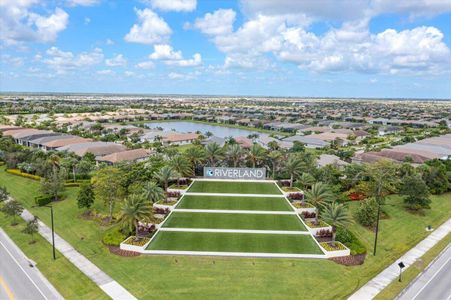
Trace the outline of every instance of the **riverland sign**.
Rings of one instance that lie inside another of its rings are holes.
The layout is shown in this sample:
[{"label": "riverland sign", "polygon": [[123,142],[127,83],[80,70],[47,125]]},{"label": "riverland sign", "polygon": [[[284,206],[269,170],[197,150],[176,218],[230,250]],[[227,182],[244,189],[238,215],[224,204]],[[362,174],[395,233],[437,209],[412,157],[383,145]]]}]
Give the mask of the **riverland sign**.
[{"label": "riverland sign", "polygon": [[252,180],[266,180],[266,168],[234,168],[212,167],[204,167],[204,178],[217,179],[236,179],[247,180],[245,179]]}]

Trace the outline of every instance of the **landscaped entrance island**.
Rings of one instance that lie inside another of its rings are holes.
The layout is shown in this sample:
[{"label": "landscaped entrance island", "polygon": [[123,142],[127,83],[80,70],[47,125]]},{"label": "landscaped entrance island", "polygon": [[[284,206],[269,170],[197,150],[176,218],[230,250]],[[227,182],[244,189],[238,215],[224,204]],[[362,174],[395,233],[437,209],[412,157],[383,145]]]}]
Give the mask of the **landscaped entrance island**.
[{"label": "landscaped entrance island", "polygon": [[195,179],[174,207],[168,216],[159,226],[158,230],[140,252],[149,254],[230,256],[271,257],[326,258],[326,252],[312,235],[301,218],[283,192],[274,181],[251,180],[245,181],[239,180]]}]

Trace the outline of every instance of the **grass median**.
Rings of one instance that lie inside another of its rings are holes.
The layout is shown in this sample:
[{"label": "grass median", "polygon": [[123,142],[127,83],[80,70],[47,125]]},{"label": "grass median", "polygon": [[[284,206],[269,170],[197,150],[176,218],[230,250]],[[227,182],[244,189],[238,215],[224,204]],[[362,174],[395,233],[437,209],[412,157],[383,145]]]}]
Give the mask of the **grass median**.
[{"label": "grass median", "polygon": [[268,194],[281,195],[280,191],[277,187],[275,183],[261,182],[246,182],[224,181],[195,181],[187,192],[210,193],[222,193],[245,194]]},{"label": "grass median", "polygon": [[284,197],[255,197],[235,196],[231,197],[217,196],[208,196],[186,195],[177,206],[178,209],[200,209],[233,210],[250,210],[273,211],[291,211],[293,210]]}]

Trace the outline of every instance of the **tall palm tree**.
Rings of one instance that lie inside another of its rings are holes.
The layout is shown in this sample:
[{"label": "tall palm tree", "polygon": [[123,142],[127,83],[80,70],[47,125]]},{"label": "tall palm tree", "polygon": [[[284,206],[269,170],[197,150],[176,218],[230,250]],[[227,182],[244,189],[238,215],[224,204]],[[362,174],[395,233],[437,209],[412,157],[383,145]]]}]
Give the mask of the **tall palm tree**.
[{"label": "tall palm tree", "polygon": [[253,168],[255,168],[258,163],[265,158],[266,152],[264,148],[260,145],[256,143],[254,143],[250,148],[248,154],[247,153],[247,158],[251,163]]},{"label": "tall palm tree", "polygon": [[290,188],[291,186],[292,188],[294,179],[300,175],[302,171],[303,167],[303,163],[301,159],[298,157],[294,155],[290,155],[285,163],[284,167],[286,172],[290,175]]},{"label": "tall palm tree", "polygon": [[170,181],[176,178],[177,177],[177,173],[174,171],[172,167],[168,166],[163,166],[159,171],[154,173],[154,177],[159,181],[159,183],[163,185],[165,193],[167,190],[169,181]]},{"label": "tall palm tree", "polygon": [[175,171],[181,176],[191,176],[192,174],[192,167],[190,163],[186,158],[179,154],[173,157],[170,159],[169,164],[173,169]]},{"label": "tall palm tree", "polygon": [[243,156],[243,152],[241,146],[238,144],[232,144],[227,147],[226,156],[233,164],[233,167],[237,167],[237,165],[242,158]]},{"label": "tall palm tree", "polygon": [[205,152],[203,148],[197,146],[195,147],[191,147],[186,150],[185,155],[188,160],[191,164],[193,168],[192,174],[195,175],[195,171],[197,166],[205,161]]},{"label": "tall palm tree", "polygon": [[321,209],[327,204],[325,203],[332,202],[333,200],[333,194],[330,189],[329,186],[321,182],[320,182],[313,184],[310,191],[305,191],[305,196],[306,200],[314,206],[316,207],[316,210],[315,223],[318,224],[319,216]]},{"label": "tall palm tree", "polygon": [[138,240],[138,234],[139,222],[148,220],[152,215],[152,213],[150,205],[142,195],[132,194],[125,200],[121,210],[120,218],[120,222],[124,228],[126,228],[130,231],[135,230],[135,240]]},{"label": "tall palm tree", "polygon": [[148,181],[143,187],[143,194],[145,198],[153,203],[155,203],[159,201],[164,198],[164,190],[160,187],[156,183],[152,181]]},{"label": "tall palm tree", "polygon": [[207,144],[205,148],[206,156],[207,159],[210,166],[216,166],[216,162],[221,159],[223,158],[223,149],[215,142],[213,143]]},{"label": "tall palm tree", "polygon": [[272,177],[274,180],[275,176],[275,173],[280,163],[283,156],[281,152],[276,150],[277,151],[271,151],[268,155],[268,157],[271,163],[272,169]]},{"label": "tall palm tree", "polygon": [[309,173],[302,173],[298,180],[301,184],[303,188],[304,192],[307,188],[307,187],[311,187],[315,182],[315,178]]},{"label": "tall palm tree", "polygon": [[326,222],[332,226],[332,245],[335,246],[336,232],[337,227],[345,227],[352,223],[351,217],[346,208],[343,204],[339,204],[335,202],[332,202],[325,206],[324,210],[322,213],[322,219]]},{"label": "tall palm tree", "polygon": [[60,157],[56,154],[51,154],[48,159],[47,162],[49,163],[55,173],[55,170],[59,169],[60,165]]}]

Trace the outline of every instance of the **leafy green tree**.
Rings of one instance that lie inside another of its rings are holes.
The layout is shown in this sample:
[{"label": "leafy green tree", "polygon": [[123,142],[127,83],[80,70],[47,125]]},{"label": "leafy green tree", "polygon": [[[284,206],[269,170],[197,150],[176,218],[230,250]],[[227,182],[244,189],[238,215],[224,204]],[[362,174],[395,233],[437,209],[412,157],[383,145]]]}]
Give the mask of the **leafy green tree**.
[{"label": "leafy green tree", "polygon": [[266,154],[266,152],[264,148],[260,145],[256,143],[254,143],[250,148],[248,153],[247,156],[248,161],[250,162],[253,168],[254,168],[265,158]]},{"label": "leafy green tree", "polygon": [[313,184],[311,188],[311,190],[305,192],[305,199],[314,206],[316,207],[317,211],[315,218],[315,223],[318,224],[319,222],[319,217],[321,209],[328,203],[333,201],[333,194],[330,189],[329,186],[321,182],[316,182],[318,183]]},{"label": "leafy green tree", "polygon": [[443,162],[439,160],[432,160],[421,166],[418,169],[421,174],[422,178],[427,185],[431,194],[442,194],[448,191],[451,187],[449,176],[447,174],[447,170],[449,174],[449,172]]},{"label": "leafy green tree", "polygon": [[273,150],[275,151],[271,151],[268,155],[268,158],[271,164],[272,176],[273,179],[275,179],[276,172],[281,163],[282,157],[283,159],[283,155],[280,151],[276,150]]},{"label": "leafy green tree", "polygon": [[78,161],[75,157],[69,156],[68,157],[64,157],[60,162],[61,167],[62,167],[68,171],[70,170],[72,173],[73,181],[77,180],[76,179],[76,166],[78,162]]},{"label": "leafy green tree", "polygon": [[152,181],[148,181],[143,187],[143,194],[145,198],[153,203],[155,203],[159,201],[165,197],[164,192],[165,191],[154,182]]},{"label": "leafy green tree", "polygon": [[361,201],[359,206],[355,213],[355,218],[358,223],[366,227],[373,228],[375,227],[377,221],[378,205],[377,201],[373,198],[369,198],[369,199]]},{"label": "leafy green tree", "polygon": [[305,146],[302,142],[296,141],[294,141],[293,144],[292,148],[289,150],[292,152],[305,152]]},{"label": "leafy green tree", "polygon": [[169,164],[173,169],[175,171],[180,175],[178,176],[192,176],[192,167],[189,161],[183,156],[179,154],[170,159]]},{"label": "leafy green tree", "polygon": [[59,196],[65,189],[64,185],[64,181],[66,177],[66,173],[64,169],[58,170],[56,166],[54,168],[50,175],[41,179],[41,192],[44,194],[51,195],[54,199],[54,201],[57,201]]},{"label": "leafy green tree", "polygon": [[9,192],[8,192],[6,187],[2,186],[0,186],[0,202],[2,202],[8,200],[9,196]]},{"label": "leafy green tree", "polygon": [[92,185],[89,183],[83,183],[80,187],[80,189],[77,196],[77,200],[78,208],[84,208],[88,209],[93,205],[95,197]]},{"label": "leafy green tree", "polygon": [[205,158],[205,152],[203,148],[198,146],[194,146],[196,147],[191,147],[186,150],[184,154],[190,163],[193,168],[192,173],[194,175],[195,175],[195,171],[198,166],[204,162]]},{"label": "leafy green tree", "polygon": [[397,166],[393,162],[386,160],[381,160],[371,164],[368,164],[365,174],[369,179],[365,188],[363,192],[369,196],[374,197],[379,204],[384,204],[386,196],[396,191],[398,182],[397,170]]},{"label": "leafy green tree", "polygon": [[337,227],[345,228],[352,223],[352,219],[346,208],[343,204],[339,204],[335,202],[333,202],[326,204],[322,213],[322,219],[329,224],[332,228],[332,243],[335,247],[335,243]]},{"label": "leafy green tree", "polygon": [[150,219],[152,215],[151,207],[149,202],[141,195],[137,194],[133,194],[126,198],[121,210],[120,219],[121,226],[131,232],[135,229],[135,240],[139,240],[139,222],[144,222]]},{"label": "leafy green tree", "polygon": [[402,180],[400,191],[399,190],[400,194],[405,196],[404,201],[408,208],[415,210],[419,210],[423,208],[429,208],[431,201],[429,198],[430,194],[427,186],[420,176],[414,175],[405,176]]},{"label": "leafy green tree", "polygon": [[274,151],[279,150],[279,148],[280,148],[278,143],[276,142],[278,141],[272,140],[274,141],[270,141],[268,144],[268,146],[269,150]]},{"label": "leafy green tree", "polygon": [[207,160],[210,166],[216,166],[217,161],[223,159],[223,150],[216,142],[208,144],[205,147],[205,151]]},{"label": "leafy green tree", "polygon": [[24,228],[22,232],[30,235],[31,237],[30,245],[36,242],[34,238],[34,233],[35,235],[38,231],[39,226],[37,217],[36,216],[31,220],[30,220],[26,223],[26,227]]},{"label": "leafy green tree", "polygon": [[302,173],[303,167],[303,163],[301,159],[298,156],[294,155],[290,155],[285,163],[284,167],[285,171],[289,174],[290,178],[290,187],[293,187],[293,183],[296,178]]},{"label": "leafy green tree", "polygon": [[110,166],[102,169],[98,170],[92,180],[93,184],[95,197],[100,200],[103,201],[106,206],[108,206],[109,216],[110,221],[112,220],[115,203],[119,201],[124,197],[125,191],[123,185],[123,173],[119,169],[115,167]]},{"label": "leafy green tree", "polygon": [[159,171],[154,174],[154,177],[158,180],[161,185],[162,183],[165,192],[167,191],[168,187],[170,181],[176,179],[176,178],[178,175],[177,173],[172,167],[168,166],[163,166]]},{"label": "leafy green tree", "polygon": [[240,145],[238,144],[231,144],[227,146],[226,155],[227,159],[231,162],[232,162],[233,167],[237,167],[238,163],[240,162],[243,157],[243,151]]},{"label": "leafy green tree", "polygon": [[23,211],[23,207],[18,201],[14,200],[9,200],[11,201],[6,202],[1,209],[2,212],[9,216],[13,216],[13,220],[11,224],[13,226],[17,225],[16,218],[16,216],[20,215]]},{"label": "leafy green tree", "polygon": [[303,190],[305,191],[306,190],[314,184],[316,180],[310,173],[303,173],[299,176],[298,181],[301,185]]}]

